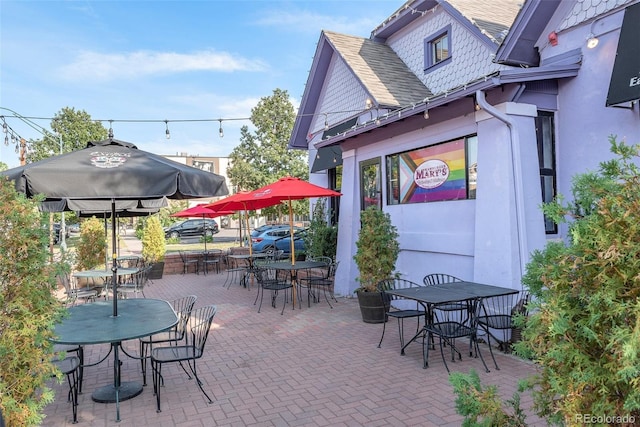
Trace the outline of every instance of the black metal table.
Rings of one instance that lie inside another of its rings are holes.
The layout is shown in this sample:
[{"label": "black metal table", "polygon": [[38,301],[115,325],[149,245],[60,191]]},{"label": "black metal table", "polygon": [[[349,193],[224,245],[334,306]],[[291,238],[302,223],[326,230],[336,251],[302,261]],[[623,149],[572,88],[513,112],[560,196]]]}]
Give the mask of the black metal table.
[{"label": "black metal table", "polygon": [[149,336],[168,329],[176,325],[178,321],[176,313],[166,300],[142,299],[126,299],[118,301],[118,315],[114,317],[112,303],[104,301],[80,305],[69,308],[69,315],[55,326],[55,342],[60,344],[81,345],[89,345],[107,343],[111,344],[111,351],[96,364],[102,362],[113,350],[114,356],[114,362],[113,383],[99,388],[92,393],[92,400],[101,403],[116,403],[116,419],[120,422],[119,402],[132,398],[140,394],[143,388],[141,382],[121,382],[119,351],[123,341]]},{"label": "black metal table", "polygon": [[[416,301],[425,306],[425,322],[432,318],[431,314],[437,305],[457,302],[474,301],[478,302],[484,298],[515,294],[519,292],[515,289],[483,284],[472,282],[463,281],[429,286],[424,286],[393,290],[386,290],[385,293]],[[404,354],[405,348],[423,334],[421,330],[408,342],[401,348],[401,354]]]},{"label": "black metal table", "polygon": [[[318,268],[326,266],[327,264],[323,262],[317,261],[296,261],[294,264],[290,261],[282,261],[276,262],[267,263],[263,265],[266,268],[277,270],[289,270],[291,273],[291,278],[293,286],[293,293],[292,302],[294,310],[295,308],[295,302],[297,295],[297,285],[298,287],[297,272],[300,270],[304,270],[314,268]],[[302,306],[300,303],[300,307]]]}]

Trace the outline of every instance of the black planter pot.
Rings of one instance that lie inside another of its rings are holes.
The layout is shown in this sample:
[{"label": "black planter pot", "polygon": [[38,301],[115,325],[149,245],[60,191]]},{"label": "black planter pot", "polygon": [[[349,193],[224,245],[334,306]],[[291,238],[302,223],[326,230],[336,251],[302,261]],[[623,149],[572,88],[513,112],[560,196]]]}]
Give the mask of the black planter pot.
[{"label": "black planter pot", "polygon": [[358,291],[357,294],[361,312],[362,318],[365,323],[383,323],[387,321],[387,314],[389,306],[388,301],[383,301],[382,294],[379,292],[366,292]]},{"label": "black planter pot", "polygon": [[162,279],[163,275],[164,265],[164,261],[158,261],[160,262],[153,263],[152,266],[151,270],[149,272],[149,276],[148,278],[152,280],[157,279]]}]

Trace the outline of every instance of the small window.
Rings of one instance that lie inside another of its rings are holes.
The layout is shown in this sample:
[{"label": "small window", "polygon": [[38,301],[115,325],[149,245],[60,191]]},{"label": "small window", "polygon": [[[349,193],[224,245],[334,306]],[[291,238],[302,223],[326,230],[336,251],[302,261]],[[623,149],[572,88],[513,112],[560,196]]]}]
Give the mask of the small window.
[{"label": "small window", "polygon": [[361,209],[364,210],[368,207],[373,205],[382,208],[381,197],[381,174],[380,157],[360,162],[360,182],[361,204]]},{"label": "small window", "polygon": [[430,72],[449,62],[452,56],[451,45],[451,26],[448,26],[438,32],[433,34],[425,39],[424,46],[424,66],[425,70]]}]

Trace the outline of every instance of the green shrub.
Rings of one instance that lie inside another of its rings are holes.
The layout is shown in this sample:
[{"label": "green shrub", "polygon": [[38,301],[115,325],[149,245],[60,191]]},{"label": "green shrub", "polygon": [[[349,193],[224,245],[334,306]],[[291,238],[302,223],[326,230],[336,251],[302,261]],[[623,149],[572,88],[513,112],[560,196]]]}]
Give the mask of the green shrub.
[{"label": "green shrub", "polygon": [[164,231],[157,215],[152,215],[146,219],[144,227],[142,242],[142,255],[146,262],[153,263],[163,261],[166,253],[166,243]]},{"label": "green shrub", "polygon": [[107,245],[103,222],[93,217],[82,222],[80,239],[76,246],[76,268],[79,270],[89,270],[105,264]]},{"label": "green shrub", "polygon": [[42,424],[44,406],[54,400],[53,392],[45,383],[56,371],[50,360],[52,347],[49,340],[52,336],[52,328],[63,312],[62,307],[54,297],[56,266],[48,263],[47,230],[41,227],[36,203],[16,193],[13,185],[7,179],[0,179],[0,257],[0,404],[7,426],[33,426]]},{"label": "green shrub", "polygon": [[477,372],[473,369],[467,374],[456,372],[450,373],[449,380],[453,386],[456,397],[456,410],[458,414],[465,416],[462,426],[467,427],[483,426],[488,427],[523,427],[527,425],[524,421],[526,417],[520,406],[520,395],[517,391],[510,400],[503,402],[498,393],[497,387],[493,385],[483,388]]},{"label": "green shrub", "polygon": [[541,374],[532,380],[536,413],[554,423],[572,425],[580,424],[582,415],[633,417],[640,423],[640,174],[637,166],[639,146],[628,146],[612,137],[609,142],[616,159],[600,163],[599,172],[577,175],[572,183],[574,201],[566,204],[560,197],[556,202],[544,207],[544,211],[558,223],[571,219],[569,227],[571,242],[552,242],[543,250],[534,253],[522,281],[532,294],[531,314],[524,325],[522,341],[515,346],[518,353],[533,358],[541,367]]},{"label": "green shrub", "polygon": [[335,260],[337,245],[337,226],[332,226],[327,222],[326,198],[322,198],[317,201],[314,207],[311,221],[304,238],[306,255],[310,257],[316,257],[327,256]]}]

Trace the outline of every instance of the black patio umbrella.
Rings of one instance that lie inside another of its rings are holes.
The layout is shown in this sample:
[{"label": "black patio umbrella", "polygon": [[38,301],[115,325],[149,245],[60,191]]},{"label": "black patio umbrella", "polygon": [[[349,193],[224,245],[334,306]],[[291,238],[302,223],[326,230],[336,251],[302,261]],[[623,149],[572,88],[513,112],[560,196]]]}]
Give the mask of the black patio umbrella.
[{"label": "black patio umbrella", "polygon": [[[5,176],[14,181],[17,191],[31,197],[42,193],[46,198],[40,209],[47,211],[104,211],[105,204],[111,206],[111,219],[116,218],[117,211],[152,208],[164,198],[175,199],[185,199],[223,196],[229,194],[224,177],[170,160],[158,155],[138,149],[134,144],[113,139],[88,143],[85,149],[51,157],[37,162],[0,172],[0,176]],[[114,295],[117,287],[117,266],[115,252],[112,261]],[[113,298],[113,315],[117,317],[117,298]],[[112,239],[114,249],[116,240],[116,227],[112,227]]]}]

